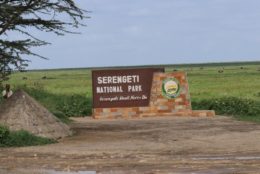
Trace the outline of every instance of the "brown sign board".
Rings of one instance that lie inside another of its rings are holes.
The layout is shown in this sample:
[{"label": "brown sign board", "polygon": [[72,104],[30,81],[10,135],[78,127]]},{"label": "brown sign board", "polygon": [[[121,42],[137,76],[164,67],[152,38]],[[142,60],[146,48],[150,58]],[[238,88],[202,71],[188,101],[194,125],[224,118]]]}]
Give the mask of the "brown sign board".
[{"label": "brown sign board", "polygon": [[128,69],[106,70],[92,70],[92,79],[93,101],[93,108],[107,108],[128,107],[140,107],[149,105],[151,89],[153,77],[153,72],[164,72],[164,68],[145,68],[141,69]]}]

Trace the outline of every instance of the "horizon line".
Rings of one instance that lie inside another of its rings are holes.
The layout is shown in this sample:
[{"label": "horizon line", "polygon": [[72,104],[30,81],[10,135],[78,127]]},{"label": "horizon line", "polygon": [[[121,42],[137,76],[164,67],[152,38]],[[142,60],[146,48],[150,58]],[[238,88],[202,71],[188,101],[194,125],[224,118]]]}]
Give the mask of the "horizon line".
[{"label": "horizon line", "polygon": [[214,62],[188,63],[169,64],[156,64],[138,65],[125,65],[119,66],[121,65],[111,66],[102,66],[84,67],[71,67],[57,68],[53,68],[35,69],[29,69],[24,71],[44,71],[61,70],[67,70],[86,69],[109,69],[116,68],[114,69],[121,68],[132,68],[137,67],[135,68],[150,67],[171,67],[175,66],[177,67],[194,66],[192,67],[201,66],[223,66],[234,65],[256,64],[260,64],[260,59],[258,62],[258,60],[256,61],[236,61],[218,62]]}]

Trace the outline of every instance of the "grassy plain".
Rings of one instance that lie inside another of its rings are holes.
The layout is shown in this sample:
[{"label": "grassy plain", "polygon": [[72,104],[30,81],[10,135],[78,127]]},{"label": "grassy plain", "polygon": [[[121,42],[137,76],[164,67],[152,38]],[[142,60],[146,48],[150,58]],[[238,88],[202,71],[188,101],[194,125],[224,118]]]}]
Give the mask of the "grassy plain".
[{"label": "grassy plain", "polygon": [[[92,95],[91,78],[91,69],[70,69],[66,70],[52,70],[30,71],[22,73],[14,73],[9,81],[10,84],[15,88],[25,88],[30,91],[33,96],[47,107],[54,112],[59,112],[61,111],[67,115],[87,115],[91,114],[91,99]],[[208,101],[223,98],[233,97],[246,100],[255,101],[257,106],[260,102],[260,62],[253,62],[255,63],[214,64],[186,65],[166,66],[166,71],[174,71],[178,70],[187,72],[190,86],[190,91],[193,104],[194,103],[204,100]],[[204,109],[209,109],[202,106],[198,107],[195,108]],[[85,108],[80,112],[76,111],[83,108]]]}]

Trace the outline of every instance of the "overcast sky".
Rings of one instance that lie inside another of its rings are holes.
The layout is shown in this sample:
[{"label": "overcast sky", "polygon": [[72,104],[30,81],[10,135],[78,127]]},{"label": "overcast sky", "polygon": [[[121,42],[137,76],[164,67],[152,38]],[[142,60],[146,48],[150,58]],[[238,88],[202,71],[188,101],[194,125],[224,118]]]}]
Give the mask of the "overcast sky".
[{"label": "overcast sky", "polygon": [[260,0],[75,0],[80,7],[93,12],[87,14],[92,17],[84,22],[89,26],[80,29],[82,35],[67,35],[63,37],[38,33],[39,37],[43,38],[52,43],[51,45],[35,49],[37,53],[50,58],[49,61],[33,58],[29,67],[30,69],[84,67],[113,66],[143,65],[158,64],[171,64],[209,62],[238,61],[247,61],[260,60]]}]

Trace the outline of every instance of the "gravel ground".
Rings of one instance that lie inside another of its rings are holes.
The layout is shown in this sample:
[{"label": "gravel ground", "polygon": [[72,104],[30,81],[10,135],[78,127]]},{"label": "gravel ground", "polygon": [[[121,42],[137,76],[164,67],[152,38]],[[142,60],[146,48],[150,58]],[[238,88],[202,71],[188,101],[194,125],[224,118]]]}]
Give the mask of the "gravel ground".
[{"label": "gravel ground", "polygon": [[222,116],[217,116],[213,118],[171,117],[162,117],[133,120],[93,120],[89,118],[78,118],[70,125],[75,132],[74,136],[68,137],[55,144],[45,146],[18,148],[4,148],[0,149],[0,173],[9,174],[21,174],[26,173],[45,174],[93,174],[93,172],[103,174],[133,174],[138,173],[157,174],[186,174],[190,173],[203,174],[210,173],[215,174],[234,173],[238,174],[247,173],[255,174],[260,172],[260,125],[253,123],[237,121],[231,118]]}]

